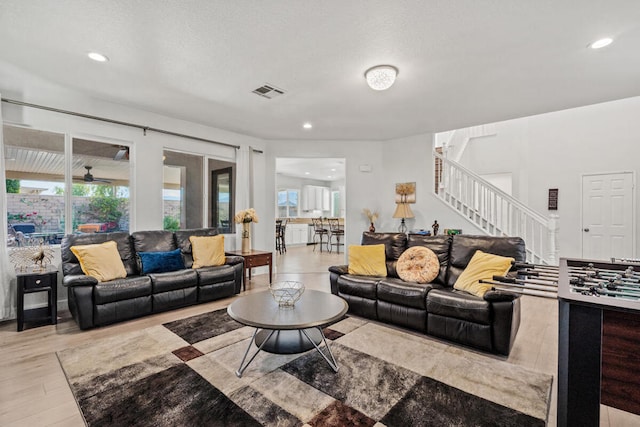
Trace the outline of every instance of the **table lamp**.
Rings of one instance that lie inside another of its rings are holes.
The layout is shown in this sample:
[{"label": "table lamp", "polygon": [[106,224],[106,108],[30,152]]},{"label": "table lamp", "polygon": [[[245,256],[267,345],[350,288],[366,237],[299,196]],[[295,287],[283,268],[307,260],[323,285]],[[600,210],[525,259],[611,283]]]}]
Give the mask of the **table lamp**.
[{"label": "table lamp", "polygon": [[407,229],[405,222],[405,218],[414,218],[414,215],[410,208],[409,203],[397,203],[396,209],[393,215],[393,218],[401,218],[401,223],[399,227],[399,232],[406,233]]}]

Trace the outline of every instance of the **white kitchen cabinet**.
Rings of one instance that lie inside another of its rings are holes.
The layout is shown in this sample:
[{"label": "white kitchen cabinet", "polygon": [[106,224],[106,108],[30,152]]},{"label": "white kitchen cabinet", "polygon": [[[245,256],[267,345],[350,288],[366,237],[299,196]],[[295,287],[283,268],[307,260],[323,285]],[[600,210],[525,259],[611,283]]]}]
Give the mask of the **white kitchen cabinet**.
[{"label": "white kitchen cabinet", "polygon": [[285,232],[285,241],[286,245],[292,245],[307,244],[307,238],[308,224],[287,224]]},{"label": "white kitchen cabinet", "polygon": [[331,207],[330,204],[330,195],[331,193],[329,188],[325,187],[321,187],[322,189],[322,201],[321,205],[323,211],[329,211]]},{"label": "white kitchen cabinet", "polygon": [[302,210],[304,211],[321,210],[326,211],[330,210],[330,189],[326,187],[309,185],[303,187]]}]

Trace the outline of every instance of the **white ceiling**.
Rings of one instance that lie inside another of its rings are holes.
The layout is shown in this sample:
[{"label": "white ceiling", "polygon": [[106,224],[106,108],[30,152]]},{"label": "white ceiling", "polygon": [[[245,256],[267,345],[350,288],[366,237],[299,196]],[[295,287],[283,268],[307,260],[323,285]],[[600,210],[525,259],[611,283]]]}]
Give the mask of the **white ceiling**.
[{"label": "white ceiling", "polygon": [[[640,6],[638,0],[397,0],[276,0],[193,0],[189,1],[123,0],[0,0],[0,60],[56,83],[86,92],[91,96],[266,139],[384,140],[428,132],[441,131],[640,95]],[[374,92],[367,87],[362,73],[377,64],[392,64],[400,70],[396,84],[388,91]],[[286,94],[269,101],[250,92],[267,82],[286,90]],[[26,78],[8,92],[28,101],[33,92],[31,81]],[[615,39],[614,44],[598,51],[587,49],[587,44],[606,35]],[[102,64],[88,60],[85,53],[94,50],[105,54],[112,60]],[[306,120],[314,124],[313,130],[301,129]]]}]

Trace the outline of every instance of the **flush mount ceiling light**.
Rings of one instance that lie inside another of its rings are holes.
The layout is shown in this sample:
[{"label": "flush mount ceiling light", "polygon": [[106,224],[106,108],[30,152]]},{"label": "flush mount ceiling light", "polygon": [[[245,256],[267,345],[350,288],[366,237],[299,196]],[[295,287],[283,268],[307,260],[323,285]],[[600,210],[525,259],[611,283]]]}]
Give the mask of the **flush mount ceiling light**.
[{"label": "flush mount ceiling light", "polygon": [[374,90],[380,91],[381,90],[385,90],[391,87],[394,84],[399,70],[395,67],[390,65],[379,65],[368,69],[365,73],[365,77],[368,85]]},{"label": "flush mount ceiling light", "polygon": [[590,44],[589,47],[593,49],[599,49],[607,46],[611,44],[613,40],[610,38],[602,38]]},{"label": "flush mount ceiling light", "polygon": [[106,56],[97,52],[91,52],[87,54],[88,57],[93,60],[99,62],[105,62],[109,60]]},{"label": "flush mount ceiling light", "polygon": [[304,123],[303,126],[304,129],[311,129],[313,127],[312,124],[307,122],[308,123]]}]

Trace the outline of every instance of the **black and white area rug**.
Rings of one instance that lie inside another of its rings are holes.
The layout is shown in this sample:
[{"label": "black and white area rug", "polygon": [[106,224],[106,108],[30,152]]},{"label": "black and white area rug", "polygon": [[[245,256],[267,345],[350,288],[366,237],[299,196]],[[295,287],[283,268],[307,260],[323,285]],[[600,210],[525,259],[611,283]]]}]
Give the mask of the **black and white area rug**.
[{"label": "black and white area rug", "polygon": [[340,370],[336,374],[315,350],[295,355],[278,355],[261,352],[240,378],[235,375],[254,329],[245,327],[230,319],[224,309],[59,351],[58,357],[88,426],[259,426],[545,426],[553,377],[514,365],[498,359],[357,318],[349,317],[324,329]]}]

